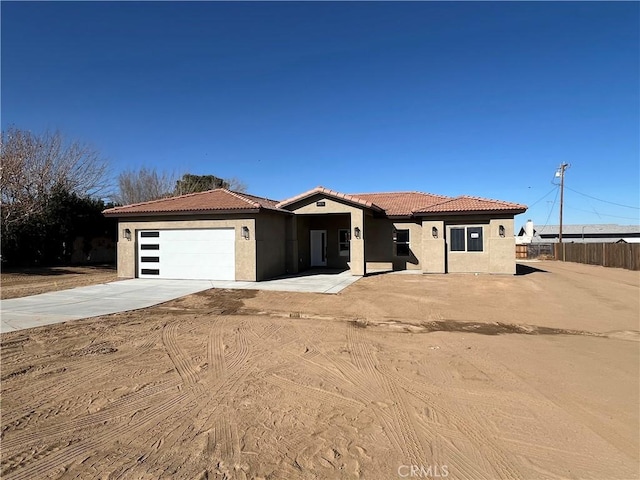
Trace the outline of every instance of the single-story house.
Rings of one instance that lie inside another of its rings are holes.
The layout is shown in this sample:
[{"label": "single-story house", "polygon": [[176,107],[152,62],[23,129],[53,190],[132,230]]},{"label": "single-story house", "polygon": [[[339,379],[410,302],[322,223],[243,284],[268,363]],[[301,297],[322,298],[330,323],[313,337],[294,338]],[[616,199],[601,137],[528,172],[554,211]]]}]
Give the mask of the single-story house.
[{"label": "single-story house", "polygon": [[[562,226],[563,239],[563,243],[616,243],[620,242],[629,243],[636,243],[640,241],[640,225],[595,224],[571,224]],[[535,226],[531,220],[528,220],[524,226],[520,229],[516,237],[516,244],[526,244],[557,243],[559,239],[559,235],[560,229],[559,225],[553,225]]]},{"label": "single-story house", "polygon": [[416,192],[344,194],[321,186],[285,200],[277,201],[224,189],[219,189],[113,208],[103,211],[106,216],[117,217],[119,224],[117,251],[118,277],[205,279],[258,281],[286,274],[293,274],[316,267],[347,269],[360,276],[377,269],[416,270],[425,273],[468,272],[515,274],[514,235],[514,215],[525,212],[526,205],[467,196],[453,197]]}]

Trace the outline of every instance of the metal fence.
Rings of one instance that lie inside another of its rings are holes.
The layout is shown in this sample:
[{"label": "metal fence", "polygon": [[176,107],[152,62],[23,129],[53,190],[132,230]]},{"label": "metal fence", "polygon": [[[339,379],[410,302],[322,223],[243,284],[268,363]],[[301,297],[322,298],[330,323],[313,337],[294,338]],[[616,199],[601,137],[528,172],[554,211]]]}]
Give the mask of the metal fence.
[{"label": "metal fence", "polygon": [[623,268],[631,270],[640,270],[640,244],[614,243],[565,243],[561,244],[555,243],[554,245],[554,256],[556,260],[619,268]]}]

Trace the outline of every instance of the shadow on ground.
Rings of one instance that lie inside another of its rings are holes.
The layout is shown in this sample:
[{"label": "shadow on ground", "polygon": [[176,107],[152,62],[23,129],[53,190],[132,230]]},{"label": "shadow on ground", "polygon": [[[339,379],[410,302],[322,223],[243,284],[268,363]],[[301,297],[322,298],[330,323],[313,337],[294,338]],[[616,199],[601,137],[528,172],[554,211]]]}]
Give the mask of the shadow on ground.
[{"label": "shadow on ground", "polygon": [[30,267],[26,268],[12,267],[6,267],[2,269],[2,272],[6,274],[32,275],[37,276],[49,276],[72,275],[84,275],[82,274],[92,273],[88,271],[80,271],[79,268],[84,268],[96,271],[102,271],[106,272],[113,271],[115,272],[116,268],[114,265],[73,265],[75,266],[65,267],[61,266],[57,267]]},{"label": "shadow on ground", "polygon": [[516,266],[516,275],[520,276],[521,275],[526,275],[534,273],[549,273],[548,271],[527,265],[517,263]]}]

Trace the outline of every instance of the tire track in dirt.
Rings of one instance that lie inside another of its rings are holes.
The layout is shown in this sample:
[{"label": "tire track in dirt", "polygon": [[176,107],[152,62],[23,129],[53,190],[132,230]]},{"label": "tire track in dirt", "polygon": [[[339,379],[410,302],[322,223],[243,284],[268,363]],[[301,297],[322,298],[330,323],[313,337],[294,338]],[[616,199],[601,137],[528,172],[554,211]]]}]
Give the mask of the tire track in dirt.
[{"label": "tire track in dirt", "polygon": [[[147,466],[153,466],[148,462],[151,453],[161,453],[164,457],[168,453],[163,450],[166,438],[156,432],[166,432],[166,425],[173,425],[184,420],[198,405],[192,398],[183,408],[173,409],[165,416],[136,433],[135,437],[130,437],[130,440],[119,445],[117,452],[107,451],[103,454],[92,455],[90,464],[78,466],[75,470],[76,478],[94,478],[98,472],[105,477],[112,478],[135,478],[140,476],[137,471]],[[140,448],[136,448],[135,443],[150,446],[146,452],[141,452]]]},{"label": "tire track in dirt", "polygon": [[[310,390],[315,395],[320,395],[324,400],[333,404],[339,402],[337,406],[346,402],[361,409],[369,404],[379,420],[386,428],[384,430],[391,443],[409,460],[416,462],[424,458],[424,451],[416,433],[414,424],[409,416],[409,410],[403,395],[378,369],[378,363],[370,353],[363,339],[359,337],[359,332],[355,331],[356,327],[351,326],[347,334],[354,365],[344,363],[339,366],[325,355],[330,364],[335,364],[335,371],[324,366],[320,366],[304,356],[284,350],[284,352],[304,362],[307,368],[311,368],[320,374],[324,382],[341,389],[352,393],[353,398],[348,398],[323,389],[296,382],[277,374],[273,374],[268,378],[287,390],[293,388],[300,391]],[[374,401],[375,397],[370,394],[376,387],[395,400],[390,407]],[[363,383],[367,375],[376,380],[373,385],[369,382]],[[362,402],[363,397],[367,402]]]},{"label": "tire track in dirt", "polygon": [[[475,458],[459,463],[469,469],[475,471],[474,465],[483,464],[491,465],[500,479],[522,478],[520,471],[516,468],[503,452],[503,448],[497,445],[494,439],[472,424],[479,422],[475,416],[470,417],[474,422],[467,418],[463,418],[452,410],[448,408],[441,402],[437,406],[432,398],[426,393],[416,388],[409,380],[401,383],[404,390],[422,401],[431,408],[439,411],[449,422],[449,427],[460,433],[469,440],[475,451]],[[452,452],[457,450],[460,459],[466,457],[456,448],[454,443],[449,442]],[[495,474],[483,477],[489,480],[495,478]],[[474,475],[466,478],[474,479],[478,477]]]},{"label": "tire track in dirt", "polygon": [[425,459],[424,450],[415,429],[415,414],[411,414],[406,400],[392,380],[382,374],[378,361],[375,359],[362,336],[361,329],[352,323],[348,325],[347,333],[348,347],[355,365],[361,370],[365,378],[373,379],[371,387],[378,387],[392,400],[392,404],[387,407],[395,421],[389,421],[379,410],[380,405],[374,404],[374,411],[385,426],[385,432],[390,440],[399,450],[407,461],[418,464]]},{"label": "tire track in dirt", "polygon": [[220,318],[215,318],[209,330],[207,349],[207,360],[209,367],[210,376],[213,380],[224,377],[226,367],[225,363],[224,348]]},{"label": "tire track in dirt", "polygon": [[[284,370],[285,365],[278,365],[264,370],[266,374],[279,376],[301,388],[311,388],[315,392],[319,391],[328,393],[330,395],[336,394],[341,398],[345,398],[350,401],[358,403],[362,406],[366,405],[368,399],[373,402],[369,397],[366,390],[359,388],[358,383],[348,378],[329,356],[324,353],[314,349],[312,351],[308,346],[303,354],[298,353],[299,347],[291,346],[291,341],[282,348],[279,344],[277,347],[280,353],[288,356],[291,361],[287,364],[299,365],[302,362],[305,366],[305,370],[315,374],[322,379],[324,383],[338,391],[343,391],[350,394],[350,398],[322,389],[294,381],[278,374]],[[293,329],[295,338],[303,340],[303,344],[312,343],[305,332],[301,332],[294,325]],[[314,360],[318,358],[324,359],[325,365]],[[364,396],[365,402],[359,399]],[[295,373],[299,377],[299,374]]]},{"label": "tire track in dirt", "polygon": [[104,423],[133,414],[137,411],[144,410],[145,406],[149,399],[157,395],[165,394],[176,388],[179,383],[172,381],[167,381],[153,387],[145,388],[120,398],[104,409],[92,414],[55,425],[40,428],[35,431],[22,432],[7,436],[2,442],[2,448],[5,453],[16,449],[23,448],[31,442],[68,435],[72,432],[87,428],[93,425]]},{"label": "tire track in dirt", "polygon": [[446,464],[462,480],[493,480],[500,477],[491,462],[491,461],[484,457],[480,451],[476,449],[477,453],[477,460],[474,460],[463,452],[474,448],[467,439],[455,441],[455,434],[453,438],[442,436],[436,436],[434,440],[438,444],[439,458],[447,459],[438,461],[439,464]]},{"label": "tire track in dirt", "polygon": [[213,457],[217,457],[227,461],[232,465],[238,462],[240,458],[240,445],[236,421],[229,421],[233,414],[225,407],[216,418],[213,423],[213,428],[208,437],[208,442],[207,449],[209,454]]},{"label": "tire track in dirt", "polygon": [[[424,437],[431,446],[432,462],[436,465],[448,465],[452,473],[454,468],[456,477],[465,480],[492,480],[497,477],[492,468],[480,469],[481,465],[487,467],[478,449],[474,445],[469,446],[470,442],[463,433],[446,423],[445,417],[441,415],[437,418],[443,417],[443,421],[432,418],[428,420],[418,418],[417,422]],[[470,448],[476,452],[474,460],[461,452],[460,444],[467,445],[466,451]]]},{"label": "tire track in dirt", "polygon": [[[344,376],[338,368],[333,369],[308,359],[305,356],[283,350],[282,353],[289,355],[293,361],[292,363],[297,366],[301,364],[305,365],[305,372],[314,373],[322,380],[324,384],[334,389],[334,392],[314,387],[309,387],[315,390],[322,390],[332,395],[337,393],[335,391],[341,391],[350,396],[336,394],[340,396],[357,403],[363,407],[374,401],[370,391],[364,389]],[[281,366],[268,372],[272,375],[279,375],[283,370],[283,366]],[[286,379],[304,388],[309,386],[287,378]],[[326,360],[329,365],[333,362],[327,356]],[[319,353],[318,356],[324,355]]]},{"label": "tire track in dirt", "polygon": [[[246,331],[243,327],[235,329],[237,350],[229,353],[230,361],[224,371],[224,375],[216,378],[209,376],[203,379],[207,387],[198,391],[196,395],[196,404],[187,417],[182,420],[174,420],[172,424],[177,426],[169,432],[162,430],[157,434],[164,444],[164,453],[155,451],[148,452],[144,458],[152,465],[160,455],[166,455],[166,451],[171,451],[176,445],[193,442],[199,435],[207,434],[207,455],[212,454],[209,450],[214,443],[223,441],[221,436],[229,432],[236,432],[235,440],[233,436],[226,436],[225,445],[229,445],[229,441],[237,443],[236,456],[240,456],[240,449],[237,438],[237,424],[234,417],[233,409],[227,408],[225,413],[220,411],[229,399],[233,398],[242,386],[244,381],[251,373],[261,360],[260,354],[251,353],[246,337]],[[231,461],[227,455],[223,460]],[[225,449],[225,455],[230,453]],[[208,351],[212,345],[208,344]],[[215,339],[216,335],[209,337]]]},{"label": "tire track in dirt", "polygon": [[[623,470],[625,462],[624,457],[634,458],[637,454],[629,444],[622,439],[612,426],[603,431],[595,431],[593,426],[584,422],[584,418],[589,418],[590,412],[580,402],[567,399],[560,401],[556,398],[554,389],[538,388],[528,377],[504,362],[488,363],[485,358],[476,358],[476,363],[480,364],[484,370],[490,371],[492,377],[501,379],[512,385],[517,383],[518,389],[527,392],[530,398],[529,403],[533,405],[534,399],[538,399],[539,408],[549,408],[562,412],[563,417],[579,422],[587,431],[615,448],[616,453],[620,455],[615,462],[620,465],[617,475],[623,478],[632,477],[637,474],[638,470],[629,469]],[[601,464],[600,459],[596,456],[583,456],[574,452],[572,464],[575,469],[581,468],[585,472],[597,471]],[[523,429],[519,433],[520,438],[527,438],[527,431]],[[499,437],[501,442],[511,442],[514,438]],[[470,412],[479,423],[484,419],[473,412]],[[520,460],[525,459],[532,466],[532,459],[520,455]],[[615,457],[612,451],[608,456],[611,461]],[[545,455],[540,455],[540,462],[544,462]],[[538,464],[537,469],[543,468]],[[496,424],[490,423],[494,428]]]},{"label": "tire track in dirt", "polygon": [[185,384],[191,386],[195,385],[199,381],[199,376],[197,370],[190,361],[188,357],[178,345],[176,338],[176,333],[178,326],[178,322],[173,322],[165,325],[163,329],[162,340],[168,355],[175,367],[180,377]]},{"label": "tire track in dirt", "polygon": [[319,388],[304,384],[301,384],[276,374],[273,374],[267,378],[267,380],[287,390],[292,390],[306,394],[312,393],[316,398],[320,399],[324,402],[338,406],[346,404],[360,409],[366,406],[364,403],[355,399],[345,397],[335,393]]},{"label": "tire track in dirt", "polygon": [[245,361],[250,352],[249,343],[247,337],[247,330],[242,326],[235,330],[236,335],[234,337],[235,339],[236,349],[232,349],[228,354],[225,354],[226,365],[228,370],[234,370]]},{"label": "tire track in dirt", "polygon": [[99,431],[93,434],[91,439],[83,439],[69,447],[51,453],[40,459],[30,463],[24,468],[9,473],[3,478],[11,480],[31,480],[35,478],[40,478],[51,472],[64,467],[77,460],[87,456],[92,452],[99,451],[101,447],[112,445],[114,440],[153,421],[159,417],[167,415],[170,411],[178,409],[190,400],[189,392],[184,392],[168,399],[163,402],[148,409],[138,415],[134,415],[129,423],[124,425]]},{"label": "tire track in dirt", "polygon": [[[39,393],[39,387],[37,383],[31,389],[27,387],[20,389],[18,400],[25,398],[24,404],[28,411],[17,409],[8,417],[3,416],[3,423],[10,424],[33,411],[37,411],[48,405],[53,405],[55,409],[55,400],[61,393],[67,393],[77,387],[83,387],[88,382],[93,383],[97,383],[111,375],[111,367],[127,362],[132,359],[139,357],[147,353],[155,344],[160,338],[159,333],[155,333],[134,352],[105,360],[104,358],[100,358],[93,360],[86,360],[81,367],[67,371],[65,376],[67,380],[62,380],[56,383],[52,388],[48,389],[46,398],[37,403],[32,403],[31,399],[42,397]],[[102,372],[96,371],[99,368]],[[96,370],[90,368],[94,366]]]}]

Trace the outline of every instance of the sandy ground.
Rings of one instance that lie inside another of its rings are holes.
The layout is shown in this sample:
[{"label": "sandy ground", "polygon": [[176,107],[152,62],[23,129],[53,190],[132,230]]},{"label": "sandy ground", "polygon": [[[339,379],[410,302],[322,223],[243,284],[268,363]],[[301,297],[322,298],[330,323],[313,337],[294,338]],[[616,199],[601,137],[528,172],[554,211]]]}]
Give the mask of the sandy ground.
[{"label": "sandy ground", "polygon": [[365,478],[370,479],[425,478],[487,479],[510,478],[639,478],[640,273],[585,265],[543,262],[528,265],[544,270],[516,277],[459,275],[379,275],[363,279],[337,295],[212,290],[143,310],[2,335],[2,479],[68,478],[249,478],[260,479]]},{"label": "sandy ground", "polygon": [[17,271],[3,271],[0,275],[0,299],[6,299],[22,297],[83,286],[105,283],[117,280],[116,269],[112,266],[81,266],[77,267],[59,267],[24,269]]}]

